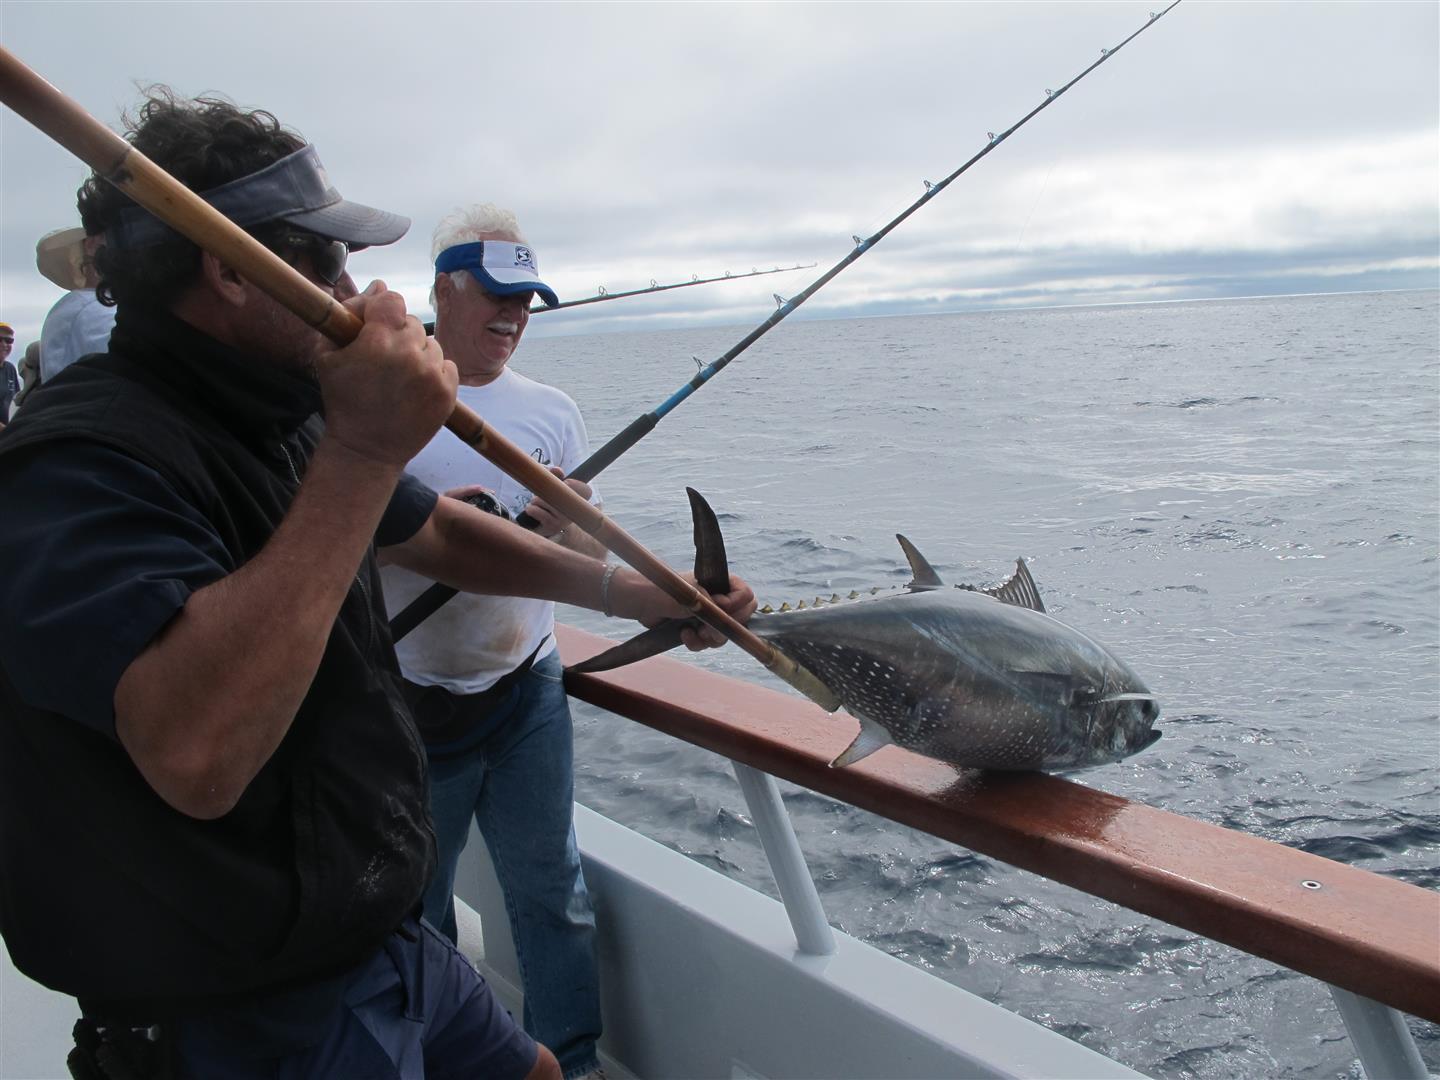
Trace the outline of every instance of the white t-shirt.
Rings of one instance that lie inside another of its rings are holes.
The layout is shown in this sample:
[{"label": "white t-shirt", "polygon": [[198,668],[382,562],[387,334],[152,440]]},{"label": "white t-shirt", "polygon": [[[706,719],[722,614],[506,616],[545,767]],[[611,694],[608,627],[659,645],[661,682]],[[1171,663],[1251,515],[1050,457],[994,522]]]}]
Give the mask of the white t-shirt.
[{"label": "white t-shirt", "polygon": [[42,325],[41,338],[40,373],[42,382],[47,382],[82,355],[107,352],[110,334],[114,324],[116,309],[101,304],[93,290],[74,290],[63,297],[50,309]]},{"label": "white t-shirt", "polygon": [[[438,685],[456,694],[472,694],[486,689],[525,660],[553,629],[553,604],[547,601],[459,593],[395,645],[404,677],[422,685]],[[489,424],[545,466],[557,466],[568,474],[587,456],[589,440],[576,403],[562,391],[530,379],[507,367],[492,383],[479,387],[460,385],[458,399],[472,408]],[[407,466],[407,471],[440,492],[468,484],[480,484],[491,490],[514,518],[531,502],[532,494],[443,428]],[[381,570],[387,610],[392,619],[434,582],[398,566],[387,566]],[[556,647],[552,636],[536,660],[548,655]],[[601,502],[597,490],[591,502]]]}]

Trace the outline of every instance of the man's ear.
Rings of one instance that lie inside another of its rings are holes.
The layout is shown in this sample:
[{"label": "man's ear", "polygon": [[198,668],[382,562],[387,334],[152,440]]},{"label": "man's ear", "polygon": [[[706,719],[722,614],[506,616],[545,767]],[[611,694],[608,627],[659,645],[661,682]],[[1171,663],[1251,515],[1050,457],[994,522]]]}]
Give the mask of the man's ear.
[{"label": "man's ear", "polygon": [[246,303],[248,291],[246,280],[238,272],[209,252],[201,250],[201,279],[207,289],[223,302],[238,307],[243,307]]},{"label": "man's ear", "polygon": [[453,298],[456,292],[456,285],[448,272],[437,273],[434,284],[435,298],[437,311],[442,300],[448,304]]}]

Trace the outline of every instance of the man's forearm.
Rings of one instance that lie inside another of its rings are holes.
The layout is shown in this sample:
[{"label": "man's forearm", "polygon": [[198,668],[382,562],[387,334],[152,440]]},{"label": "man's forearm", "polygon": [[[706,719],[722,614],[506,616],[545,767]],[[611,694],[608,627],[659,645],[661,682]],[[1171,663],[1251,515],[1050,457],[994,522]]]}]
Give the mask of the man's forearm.
[{"label": "man's forearm", "polygon": [[287,516],[261,551],[232,574],[193,593],[182,610],[128,667],[115,690],[116,727],[122,743],[151,786],[175,808],[197,817],[216,817],[229,810],[284,737],[313,680],[340,607],[398,480],[399,470],[383,468],[329,439],[322,439]]},{"label": "man's forearm", "polygon": [[[604,561],[581,555],[504,520],[444,496],[423,528],[405,543],[383,549],[382,557],[421,575],[463,591],[529,597],[577,605],[652,625],[662,619],[690,616],[691,612],[631,568],[615,567],[608,573]],[[738,621],[746,621],[756,608],[752,589],[732,575],[729,593],[714,596],[717,603]],[[724,641],[714,630],[686,631],[682,639],[692,650]]]},{"label": "man's forearm", "polygon": [[425,527],[406,543],[383,549],[382,558],[461,591],[498,595],[520,596],[572,604],[645,622],[685,613],[634,570],[619,568],[605,585],[605,561],[578,553],[500,518],[443,496]]},{"label": "man's forearm", "polygon": [[595,559],[577,553],[492,514],[485,513],[452,498],[442,497],[422,530],[404,543],[383,549],[382,558],[461,591],[488,594],[521,596],[597,607],[599,583],[603,568]]}]

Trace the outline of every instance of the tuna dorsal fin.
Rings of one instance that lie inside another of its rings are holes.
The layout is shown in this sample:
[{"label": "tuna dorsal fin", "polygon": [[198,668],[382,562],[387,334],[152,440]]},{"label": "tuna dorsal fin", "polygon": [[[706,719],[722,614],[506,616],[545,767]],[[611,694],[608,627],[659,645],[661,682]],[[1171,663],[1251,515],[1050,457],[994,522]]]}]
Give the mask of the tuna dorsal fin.
[{"label": "tuna dorsal fin", "polygon": [[1023,559],[1017,559],[1016,572],[1002,584],[994,588],[982,591],[1005,603],[1043,613],[1045,609],[1037,588]]},{"label": "tuna dorsal fin", "polygon": [[887,745],[891,745],[893,741],[887,731],[877,723],[864,717],[859,717],[860,731],[848,747],[830,763],[830,767],[840,767],[853,764]]},{"label": "tuna dorsal fin", "polygon": [[908,586],[910,592],[943,587],[944,583],[938,574],[913,544],[902,533],[895,535],[904,552],[912,572],[912,580]]}]

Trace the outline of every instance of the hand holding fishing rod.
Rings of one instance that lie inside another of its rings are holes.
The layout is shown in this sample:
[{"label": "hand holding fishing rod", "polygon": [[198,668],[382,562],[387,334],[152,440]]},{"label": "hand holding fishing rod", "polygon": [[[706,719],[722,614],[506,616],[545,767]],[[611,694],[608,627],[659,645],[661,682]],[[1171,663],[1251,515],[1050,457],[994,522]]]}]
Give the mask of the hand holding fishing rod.
[{"label": "hand holding fishing rod", "polygon": [[[1173,0],[1166,8],[1151,14],[1148,21],[1112,48],[1102,48],[1100,57],[1056,90],[1046,90],[1044,100],[1000,134],[989,133],[984,147],[938,183],[925,182],[925,192],[869,238],[855,236],[853,249],[800,293],[787,300],[777,295],[777,310],[720,357],[698,371],[696,375],[655,408],[639,416],[571,472],[569,478],[588,483],[654,429],[659,422],[730,363],[945,188],[1150,26],[1181,1]],[[436,584],[420,595],[392,620],[392,635],[398,641],[457,594],[446,585]],[[536,525],[533,518],[522,513],[515,522],[530,529]]]},{"label": "hand holding fishing rod", "polygon": [[[4,49],[0,47],[0,100],[87,164],[156,217],[226,264],[322,334],[341,345],[352,342],[366,326],[364,321],[155,164]],[[532,458],[490,428],[469,408],[457,402],[445,425],[459,438],[598,540],[684,608],[763,663],[770,670],[827,709],[838,708],[838,699],[809,673],[773,649],[716,605],[709,595],[689,583]]]}]

